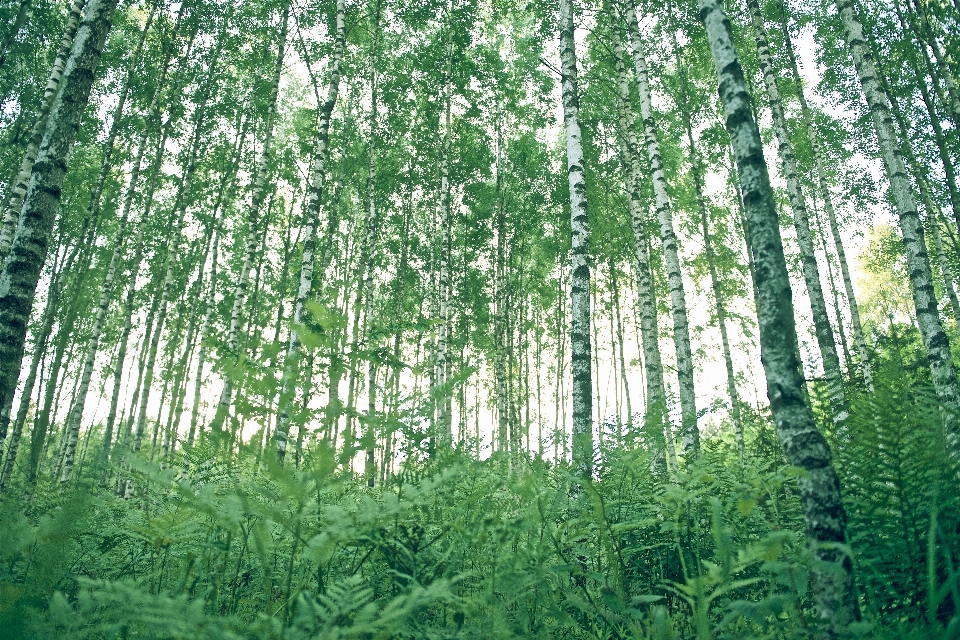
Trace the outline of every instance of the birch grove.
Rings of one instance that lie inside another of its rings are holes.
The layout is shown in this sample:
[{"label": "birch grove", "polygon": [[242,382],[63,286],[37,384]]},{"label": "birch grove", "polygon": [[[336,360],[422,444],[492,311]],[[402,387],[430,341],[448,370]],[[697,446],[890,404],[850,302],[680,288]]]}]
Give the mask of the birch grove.
[{"label": "birch grove", "polygon": [[564,0],[554,3],[430,0],[236,1],[9,0],[0,6],[0,506],[0,628],[13,637],[114,637],[947,638],[957,629],[960,539],[960,392],[953,350],[960,321],[960,62],[960,3],[761,0]]}]

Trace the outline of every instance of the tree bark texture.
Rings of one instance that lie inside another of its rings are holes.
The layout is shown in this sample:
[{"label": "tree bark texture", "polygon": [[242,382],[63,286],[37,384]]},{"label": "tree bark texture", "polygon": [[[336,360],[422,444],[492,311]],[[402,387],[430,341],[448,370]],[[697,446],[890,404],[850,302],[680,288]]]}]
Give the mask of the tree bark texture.
[{"label": "tree bark texture", "polygon": [[572,232],[571,307],[571,326],[573,388],[572,386],[573,422],[572,447],[574,468],[582,477],[591,477],[593,467],[593,410],[592,375],[590,286],[591,278],[590,236],[582,138],[579,122],[579,94],[572,0],[560,0],[560,49],[562,80],[562,94]]},{"label": "tree bark texture", "polygon": [[700,0],[699,17],[705,28],[716,71],[726,128],[733,145],[750,236],[750,251],[756,268],[758,294],[757,307],[762,359],[770,404],[779,440],[790,463],[803,469],[807,474],[797,480],[808,536],[817,560],[839,567],[839,571],[815,567],[812,573],[812,587],[819,614],[829,637],[840,637],[857,617],[851,560],[838,546],[846,543],[846,516],[841,498],[838,478],[833,465],[829,445],[816,428],[811,411],[804,398],[792,297],[776,210],[758,127],[753,116],[744,76],[734,45],[730,24],[719,0]]},{"label": "tree bark texture", "polygon": [[7,405],[16,388],[29,319],[41,270],[46,259],[55,215],[59,207],[63,182],[69,165],[70,153],[77,135],[81,118],[87,105],[96,70],[107,35],[110,31],[116,0],[90,0],[79,27],[66,63],[60,92],[52,108],[29,183],[18,227],[0,277],[0,406]]}]

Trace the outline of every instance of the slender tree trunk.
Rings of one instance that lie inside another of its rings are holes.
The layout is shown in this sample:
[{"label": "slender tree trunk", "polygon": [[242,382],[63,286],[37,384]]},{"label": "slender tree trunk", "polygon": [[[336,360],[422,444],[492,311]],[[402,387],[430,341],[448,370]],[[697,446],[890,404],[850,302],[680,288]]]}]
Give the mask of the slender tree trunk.
[{"label": "slender tree trunk", "polygon": [[[646,395],[644,425],[645,445],[649,453],[651,466],[660,470],[665,460],[666,437],[670,437],[666,409],[666,393],[660,349],[655,292],[650,275],[650,259],[647,247],[640,179],[641,171],[640,165],[639,146],[633,123],[628,75],[626,70],[624,50],[620,39],[615,36],[613,46],[616,63],[618,95],[618,114],[621,132],[620,152],[624,173],[624,185],[627,193],[634,243],[635,270],[638,294],[639,321],[646,379]],[[614,26],[618,25],[611,8],[610,19]]]},{"label": "slender tree trunk", "polygon": [[[365,222],[361,265],[363,269],[364,320],[365,340],[368,352],[367,367],[367,397],[368,403],[366,431],[363,436],[366,449],[364,474],[368,486],[374,486],[376,475],[375,449],[376,443],[376,422],[374,418],[376,403],[376,364],[371,352],[376,346],[376,330],[373,311],[374,285],[373,279],[380,220],[377,207],[376,188],[378,155],[377,140],[379,96],[377,61],[379,40],[381,33],[380,19],[381,1],[377,0],[374,10],[373,38],[370,54],[370,93],[371,108],[369,125],[367,193],[368,210]],[[443,290],[439,294],[443,301]],[[441,324],[441,335],[445,331]]]},{"label": "slender tree trunk", "polygon": [[277,426],[275,433],[278,463],[283,463],[286,452],[289,433],[290,411],[295,376],[301,348],[298,326],[302,325],[307,315],[306,304],[312,288],[314,263],[316,248],[316,234],[326,173],[325,169],[329,153],[328,143],[330,120],[338,97],[345,42],[345,0],[337,0],[336,11],[336,28],[333,52],[330,64],[330,77],[325,100],[320,109],[316,149],[310,179],[310,184],[304,208],[304,224],[306,228],[298,291],[294,301],[292,325],[282,378],[282,388],[279,401]]},{"label": "slender tree trunk", "polygon": [[821,357],[834,426],[838,435],[845,433],[848,415],[841,366],[822,288],[805,198],[800,183],[795,155],[769,50],[767,33],[758,0],[748,0],[767,98],[778,143],[778,150],[790,200],[800,253],[803,274],[810,302],[816,337]]},{"label": "slender tree trunk", "polygon": [[837,8],[840,15],[859,79],[870,111],[891,190],[891,195],[898,217],[906,251],[911,287],[917,318],[931,371],[933,384],[943,410],[948,440],[952,448],[956,441],[960,418],[960,392],[948,340],[939,316],[922,226],[904,164],[902,150],[893,128],[889,103],[878,82],[873,55],[863,35],[862,26],[854,11],[853,0],[837,0]]},{"label": "slender tree trunk", "polygon": [[781,21],[783,30],[785,49],[790,61],[793,79],[801,109],[801,116],[809,138],[815,167],[817,174],[819,190],[837,254],[851,318],[851,322],[860,363],[860,369],[866,389],[873,392],[873,376],[857,300],[836,214],[827,170],[824,162],[818,133],[813,116],[806,99],[786,15],[785,2],[781,1]]},{"label": "slender tree trunk", "polygon": [[667,190],[667,183],[663,167],[657,127],[653,113],[646,58],[643,54],[638,21],[631,0],[627,0],[625,19],[635,65],[646,148],[651,170],[656,209],[658,217],[670,292],[682,421],[681,431],[684,454],[695,457],[699,451],[699,432],[697,424],[696,398],[694,384],[694,375],[687,309],[676,235],[674,230],[672,207]]},{"label": "slender tree trunk", "polygon": [[[54,60],[41,101],[41,107],[32,129],[20,168],[6,197],[2,225],[0,225],[0,264],[5,259],[9,252],[20,218],[21,210],[31,177],[46,130],[49,117],[59,94],[60,87],[68,57],[80,24],[81,14],[85,0],[75,0],[71,4],[67,23],[61,39],[58,53]],[[78,124],[84,108],[80,108],[80,114],[76,116]],[[99,61],[99,53],[91,71]],[[67,104],[68,117],[71,105]]]},{"label": "slender tree trunk", "polygon": [[803,468],[806,474],[797,480],[808,535],[817,561],[836,566],[840,569],[815,567],[812,571],[812,588],[821,620],[826,624],[828,637],[844,637],[850,623],[858,618],[851,560],[839,547],[846,544],[846,516],[840,494],[839,481],[832,462],[829,445],[816,428],[811,411],[804,398],[792,297],[777,215],[759,131],[751,111],[750,98],[734,44],[730,24],[719,0],[699,0],[699,17],[705,28],[717,74],[726,127],[734,147],[750,239],[750,251],[757,269],[758,313],[762,358],[771,408],[779,439],[789,463]]},{"label": "slender tree trunk", "polygon": [[506,452],[509,439],[509,427],[506,352],[506,318],[507,312],[506,289],[506,218],[503,194],[503,186],[501,132],[498,126],[496,132],[495,187],[496,253],[494,257],[494,317],[493,321],[494,341],[494,388],[496,400],[497,440],[497,449],[502,452]]},{"label": "slender tree trunk", "polygon": [[452,63],[454,50],[452,9],[455,5],[451,2],[447,2],[447,45],[443,92],[444,124],[441,145],[441,173],[440,196],[441,244],[439,260],[438,297],[439,322],[436,359],[438,375],[437,385],[442,391],[438,399],[438,434],[444,445],[449,446],[452,442],[452,420],[447,399],[452,391],[446,390],[450,325],[449,300],[450,295],[451,231],[452,224],[450,170],[452,80]]},{"label": "slender tree trunk", "polygon": [[573,385],[572,389],[573,409],[573,466],[582,477],[590,478],[593,467],[593,433],[592,414],[593,410],[591,356],[590,262],[589,223],[587,203],[583,147],[579,119],[579,95],[572,0],[560,0],[560,46],[562,77],[562,94],[572,231],[571,306],[571,322]]},{"label": "slender tree trunk", "polygon": [[946,292],[950,302],[955,322],[960,323],[960,299],[958,299],[953,271],[945,251],[939,229],[940,222],[935,213],[931,211],[931,215],[927,221],[927,226],[930,230],[933,238],[934,244],[940,264]]},{"label": "slender tree trunk", "polygon": [[244,257],[240,271],[236,276],[226,350],[234,366],[225,369],[222,389],[216,412],[210,428],[212,433],[219,434],[222,430],[230,408],[234,382],[233,369],[239,366],[243,359],[239,347],[241,316],[248,293],[250,273],[260,239],[258,235],[258,220],[266,198],[268,189],[267,178],[272,159],[274,127],[278,105],[279,86],[284,62],[285,49],[289,26],[289,16],[290,2],[284,3],[276,61],[271,81],[271,87],[263,146],[254,173],[251,202],[247,217],[247,233]]},{"label": "slender tree trunk", "polygon": [[[210,83],[206,82],[203,99],[197,106],[192,139],[188,147],[175,202],[171,211],[169,227],[170,238],[166,249],[164,276],[155,323],[146,358],[138,408],[136,412],[135,428],[130,449],[134,454],[141,449],[146,421],[146,412],[152,385],[160,339],[167,314],[174,283],[176,266],[179,260],[182,240],[184,221],[188,204],[187,200],[196,166],[206,112],[206,103],[210,96]],[[133,490],[132,478],[128,478],[124,490],[124,498],[130,498]],[[213,77],[216,65],[210,64],[208,79]]]},{"label": "slender tree trunk", "polygon": [[[619,349],[620,381],[623,388],[624,404],[625,404],[627,433],[632,433],[633,427],[633,414],[629,384],[629,378],[627,370],[627,360],[625,354],[625,341],[623,317],[621,309],[621,297],[616,268],[611,256],[610,267],[614,317],[616,332],[616,341]],[[537,375],[538,399],[538,421],[540,416],[539,409],[539,342],[538,340],[536,363],[538,368]],[[620,445],[624,444],[621,439]]]}]

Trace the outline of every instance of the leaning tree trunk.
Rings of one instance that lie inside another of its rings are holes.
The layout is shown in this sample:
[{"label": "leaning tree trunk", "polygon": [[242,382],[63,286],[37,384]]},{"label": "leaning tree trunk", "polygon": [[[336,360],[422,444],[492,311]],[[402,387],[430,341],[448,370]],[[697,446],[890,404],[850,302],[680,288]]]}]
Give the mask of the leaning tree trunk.
[{"label": "leaning tree trunk", "polygon": [[[640,178],[641,174],[639,145],[633,124],[628,74],[626,70],[623,47],[619,37],[615,37],[613,43],[617,76],[618,100],[618,114],[621,132],[620,152],[624,173],[624,184],[627,194],[633,237],[641,336],[647,387],[644,423],[645,441],[653,468],[662,470],[662,464],[665,460],[665,440],[671,437],[666,409],[666,392],[659,343],[656,299],[650,272],[650,261],[646,236]],[[616,26],[617,22],[611,12],[611,24]]]},{"label": "leaning tree trunk", "polygon": [[293,321],[284,366],[275,435],[278,461],[282,465],[286,453],[290,422],[290,413],[297,366],[301,349],[301,342],[298,328],[305,320],[308,312],[306,306],[312,286],[316,246],[316,234],[326,173],[326,164],[329,154],[328,142],[330,121],[338,97],[345,44],[345,0],[337,0],[335,41],[330,66],[331,72],[326,98],[320,109],[316,149],[312,167],[308,194],[304,208],[304,225],[306,229],[298,289],[293,309]]},{"label": "leaning tree trunk", "polygon": [[681,435],[685,455],[694,456],[699,452],[699,432],[697,423],[696,398],[694,384],[694,375],[687,309],[676,236],[673,225],[673,214],[663,167],[657,127],[653,113],[646,58],[643,54],[638,21],[632,0],[628,0],[625,17],[631,51],[634,59],[646,147],[651,170],[656,209],[658,217],[670,292],[682,422]]},{"label": "leaning tree trunk", "polygon": [[927,224],[933,238],[935,248],[941,267],[941,271],[944,282],[944,287],[951,305],[955,322],[960,323],[960,299],[958,299],[953,271],[945,251],[939,229],[940,223],[938,210],[932,210],[927,220]]},{"label": "leaning tree trunk", "polygon": [[67,59],[79,27],[84,0],[75,0],[71,5],[67,24],[61,39],[58,53],[54,60],[41,101],[41,106],[29,138],[26,150],[17,174],[6,197],[3,220],[0,226],[0,264],[8,254],[19,221],[22,207],[33,170],[47,126],[48,119],[57,97]]},{"label": "leaning tree trunk", "polygon": [[29,319],[42,267],[47,255],[55,215],[60,203],[62,187],[69,163],[70,152],[76,139],[80,121],[88,102],[96,68],[108,33],[117,0],[90,0],[78,30],[66,64],[60,92],[53,106],[28,186],[19,225],[0,275],[0,407],[7,405],[16,388]]},{"label": "leaning tree trunk", "polygon": [[240,271],[236,277],[226,350],[233,366],[225,369],[222,389],[216,412],[210,428],[213,434],[220,434],[229,412],[234,383],[234,370],[242,359],[239,347],[239,337],[242,315],[249,288],[249,277],[259,242],[258,231],[258,221],[267,193],[267,175],[271,167],[274,127],[277,111],[280,79],[283,68],[285,49],[289,26],[289,14],[290,2],[284,4],[276,62],[270,86],[271,90],[266,121],[264,142],[254,173],[251,203],[247,214],[247,233],[244,258]]},{"label": "leaning tree trunk", "polygon": [[[142,385],[134,422],[135,426],[130,450],[135,454],[141,449],[146,421],[146,413],[152,385],[160,339],[167,313],[175,279],[175,269],[180,257],[184,221],[188,204],[187,199],[195,172],[208,101],[210,97],[211,80],[214,76],[216,65],[211,63],[209,68],[206,85],[201,102],[196,106],[194,128],[191,141],[188,147],[176,198],[170,213],[170,236],[165,254],[165,265],[163,282],[161,289],[155,327],[147,351],[147,357],[144,363]],[[134,489],[132,478],[127,478],[122,497],[130,498]]]},{"label": "leaning tree trunk", "polygon": [[769,106],[778,143],[778,150],[793,214],[803,273],[811,308],[816,337],[821,357],[834,427],[838,435],[845,433],[848,415],[840,362],[837,352],[835,336],[830,322],[820,277],[805,199],[800,183],[795,155],[769,50],[767,34],[758,0],[746,0],[751,15],[756,43]]},{"label": "leaning tree trunk", "polygon": [[587,203],[583,146],[579,121],[579,95],[572,0],[560,0],[560,47],[562,78],[562,92],[571,219],[572,245],[571,292],[572,385],[573,417],[572,449],[574,469],[583,477],[590,478],[593,467],[593,430],[592,417],[593,405],[591,359],[590,256],[588,207]]},{"label": "leaning tree trunk", "polygon": [[879,84],[872,52],[864,37],[862,26],[855,12],[852,0],[835,0],[844,27],[845,35],[872,118],[890,187],[890,194],[897,214],[906,252],[911,287],[917,318],[931,371],[933,384],[943,411],[948,440],[951,446],[955,445],[960,424],[960,391],[950,349],[950,345],[939,316],[922,224],[920,220],[910,182],[904,166],[902,150],[894,130],[888,101]]},{"label": "leaning tree trunk", "polygon": [[801,114],[810,142],[821,197],[823,201],[840,267],[850,313],[852,326],[860,360],[860,368],[867,391],[873,391],[873,377],[858,305],[834,207],[828,176],[821,152],[819,137],[812,114],[805,97],[803,86],[784,8],[785,0],[781,4],[785,48],[791,64],[791,70],[801,109]]},{"label": "leaning tree trunk", "polygon": [[842,549],[846,542],[846,517],[828,443],[816,428],[812,413],[804,398],[792,297],[777,215],[759,131],[753,116],[742,68],[738,59],[729,22],[719,0],[699,0],[699,17],[705,27],[717,74],[726,127],[734,148],[748,227],[751,257],[756,266],[758,295],[757,308],[762,358],[770,404],[779,440],[790,463],[803,469],[805,474],[797,480],[808,535],[818,564],[812,569],[812,587],[820,618],[827,625],[829,637],[843,637],[848,627],[857,617],[851,559]]}]

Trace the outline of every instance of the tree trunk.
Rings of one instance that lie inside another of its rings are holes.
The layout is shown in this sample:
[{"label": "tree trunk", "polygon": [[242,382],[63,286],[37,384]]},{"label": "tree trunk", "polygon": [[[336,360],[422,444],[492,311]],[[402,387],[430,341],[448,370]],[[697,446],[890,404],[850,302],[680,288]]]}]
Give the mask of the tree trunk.
[{"label": "tree trunk", "polygon": [[591,356],[590,262],[589,223],[587,203],[583,146],[579,121],[579,95],[572,0],[560,0],[560,46],[562,77],[562,92],[571,219],[572,244],[571,287],[571,325],[573,385],[572,389],[573,409],[573,431],[572,436],[573,466],[581,477],[590,478],[593,468],[593,433],[592,414],[593,410]]},{"label": "tree trunk", "polygon": [[765,86],[768,105],[771,112],[783,174],[786,181],[799,247],[803,273],[811,308],[816,337],[821,357],[834,427],[838,436],[845,433],[848,415],[841,366],[822,288],[805,198],[800,183],[795,155],[769,50],[767,33],[758,0],[748,0],[747,4],[751,14],[756,44]]},{"label": "tree trunk", "polygon": [[452,63],[454,50],[452,14],[454,3],[447,2],[447,39],[443,94],[444,124],[441,143],[441,173],[440,196],[441,244],[439,260],[438,297],[439,322],[436,359],[438,374],[437,386],[442,390],[437,400],[439,404],[438,419],[438,435],[443,444],[449,447],[452,443],[452,418],[450,414],[449,395],[453,391],[445,389],[449,359],[448,355],[450,327],[449,301],[451,286],[450,280],[451,262],[451,228],[452,224],[450,170],[452,79]]},{"label": "tree trunk", "polygon": [[[42,323],[36,338],[30,368],[21,393],[20,401],[12,432],[7,443],[7,451],[0,474],[0,494],[2,494],[10,479],[16,459],[23,428],[25,424],[32,394],[36,383],[38,370],[48,343],[56,315],[54,311],[59,301],[60,287],[66,275],[62,268],[53,278],[47,293],[47,301]],[[3,446],[10,417],[11,407],[6,407],[2,432],[0,436],[0,456],[3,452]]]},{"label": "tree trunk", "polygon": [[828,174],[824,163],[818,134],[812,113],[807,103],[785,12],[785,0],[781,0],[781,17],[786,52],[790,61],[794,84],[801,109],[801,115],[809,138],[821,196],[829,224],[835,249],[837,254],[851,318],[851,322],[860,362],[860,368],[867,391],[873,391],[873,376],[857,300],[834,206]]},{"label": "tree trunk", "polygon": [[643,54],[638,21],[631,0],[627,0],[625,19],[635,65],[646,148],[651,170],[656,209],[658,217],[670,292],[682,421],[681,431],[684,454],[695,457],[699,451],[699,432],[697,424],[696,398],[694,384],[694,374],[685,295],[676,236],[673,226],[672,207],[667,190],[667,184],[663,168],[657,127],[653,114],[646,59]]},{"label": "tree trunk", "polygon": [[941,236],[939,231],[940,221],[937,216],[936,212],[931,211],[927,221],[927,226],[930,230],[933,238],[934,244],[940,264],[946,292],[950,302],[955,322],[960,323],[960,299],[958,299],[953,271],[945,252]]},{"label": "tree trunk", "polygon": [[266,183],[267,175],[271,167],[274,127],[278,105],[279,86],[284,61],[285,49],[289,26],[289,16],[290,2],[284,4],[275,66],[271,80],[271,90],[266,121],[264,143],[254,171],[251,201],[247,217],[247,233],[244,257],[240,271],[236,277],[226,350],[232,365],[225,369],[222,389],[215,416],[210,427],[212,433],[220,434],[229,413],[234,382],[234,371],[243,360],[239,345],[241,318],[249,287],[249,277],[259,242],[258,231],[258,220],[269,188]]},{"label": "tree trunk", "polygon": [[[639,321],[646,379],[646,394],[644,424],[645,442],[650,457],[651,467],[661,471],[665,460],[666,437],[670,437],[666,409],[666,392],[659,343],[656,299],[650,272],[640,179],[641,173],[638,142],[633,124],[628,75],[626,70],[623,47],[619,38],[615,36],[613,46],[616,63],[618,95],[618,111],[620,134],[620,154],[624,172],[624,186],[627,193],[634,243],[635,271],[638,295]],[[617,23],[611,10],[611,24],[616,27]]]},{"label": "tree trunk", "polygon": [[282,465],[286,452],[289,433],[290,410],[297,365],[301,349],[301,344],[298,327],[306,320],[307,314],[306,304],[312,287],[314,262],[316,249],[316,235],[324,183],[326,175],[325,170],[329,152],[328,143],[330,120],[338,97],[345,42],[345,0],[337,0],[336,11],[336,28],[333,52],[330,64],[330,78],[325,101],[320,108],[316,150],[311,173],[308,193],[304,207],[304,225],[306,229],[298,289],[293,309],[293,320],[282,378],[282,388],[279,401],[277,426],[275,434],[278,462]]},{"label": "tree trunk", "polygon": [[798,346],[792,297],[778,221],[758,127],[751,112],[750,98],[734,44],[730,25],[719,0],[699,0],[699,16],[705,27],[716,71],[727,131],[734,147],[750,239],[750,251],[757,270],[758,303],[757,308],[762,358],[771,408],[779,439],[789,463],[805,469],[805,475],[797,479],[808,535],[817,561],[837,566],[841,569],[813,567],[812,586],[820,619],[827,625],[829,637],[844,637],[849,624],[857,619],[851,559],[837,546],[846,544],[846,516],[840,494],[839,481],[833,466],[829,446],[816,427],[809,407],[804,400],[803,383],[799,367]]},{"label": "tree trunk", "polygon": [[[0,264],[6,258],[18,226],[21,210],[30,180],[47,127],[48,120],[58,95],[67,59],[80,24],[81,14],[85,0],[75,0],[71,4],[67,23],[60,42],[60,47],[51,69],[41,102],[40,110],[31,132],[20,168],[6,197],[3,222],[0,226]],[[80,114],[76,116],[78,124],[84,108],[80,109]],[[99,61],[99,53],[93,65],[91,71]],[[87,101],[84,97],[84,107]]]},{"label": "tree trunk", "polygon": [[894,131],[888,102],[878,83],[876,67],[869,46],[864,38],[862,26],[854,11],[853,0],[837,0],[836,5],[841,18],[859,79],[870,111],[890,186],[893,203],[898,216],[906,253],[912,293],[918,322],[931,371],[933,384],[943,410],[948,441],[952,449],[956,441],[960,418],[960,392],[948,340],[939,316],[922,226],[904,164],[902,150]]}]

